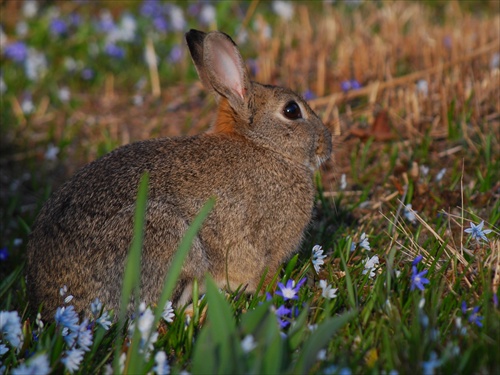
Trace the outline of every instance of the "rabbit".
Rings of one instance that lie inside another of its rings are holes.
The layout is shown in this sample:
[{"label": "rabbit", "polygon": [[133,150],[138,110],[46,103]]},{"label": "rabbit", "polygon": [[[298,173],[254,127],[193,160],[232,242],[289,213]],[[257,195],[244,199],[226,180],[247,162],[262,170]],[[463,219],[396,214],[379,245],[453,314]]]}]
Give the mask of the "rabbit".
[{"label": "rabbit", "polygon": [[124,267],[133,233],[133,219],[139,180],[145,172],[149,172],[149,190],[147,203],[141,269],[140,299],[153,305],[159,298],[166,274],[179,243],[192,220],[210,197],[215,197],[215,205],[194,240],[171,299],[176,307],[182,307],[191,301],[192,283],[195,278],[201,282],[208,272],[219,287],[229,289],[244,286],[248,293],[256,292],[262,276],[267,270],[265,282],[269,283],[280,264],[298,251],[306,229],[311,220],[315,194],[314,173],[332,153],[332,134],[303,99],[289,89],[250,81],[243,60],[235,43],[227,34],[218,31],[208,32],[190,30],[186,35],[187,44],[198,74],[205,88],[215,95],[218,106],[214,124],[207,132],[193,136],[151,139],[125,145],[90,163],[74,174],[43,206],[34,224],[27,248],[27,288],[31,307],[37,309],[43,303],[42,316],[49,319],[63,302],[58,290],[66,285],[76,311],[89,316],[91,303],[97,296],[107,309],[119,309]]}]

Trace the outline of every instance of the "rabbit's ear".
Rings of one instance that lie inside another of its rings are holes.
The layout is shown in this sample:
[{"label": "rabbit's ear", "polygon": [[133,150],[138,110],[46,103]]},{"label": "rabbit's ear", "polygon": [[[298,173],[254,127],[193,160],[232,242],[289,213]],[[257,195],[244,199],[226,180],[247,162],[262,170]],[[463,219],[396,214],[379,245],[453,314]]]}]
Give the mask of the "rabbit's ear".
[{"label": "rabbit's ear", "polygon": [[245,100],[249,84],[245,66],[236,45],[229,36],[221,32],[213,32],[206,34],[196,30],[192,30],[186,34],[187,41],[197,70],[201,80],[206,87],[213,90],[220,95],[228,99],[230,103],[233,107],[240,107]]}]

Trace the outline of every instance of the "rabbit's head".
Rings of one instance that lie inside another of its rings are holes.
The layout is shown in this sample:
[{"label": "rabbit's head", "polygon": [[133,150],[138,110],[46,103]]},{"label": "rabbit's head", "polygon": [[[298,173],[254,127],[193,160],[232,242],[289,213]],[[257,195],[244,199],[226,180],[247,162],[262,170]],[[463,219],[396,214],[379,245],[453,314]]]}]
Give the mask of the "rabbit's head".
[{"label": "rabbit's head", "polygon": [[204,86],[215,94],[218,104],[218,113],[213,131],[243,137],[261,146],[272,150],[284,157],[314,170],[330,156],[332,147],[331,134],[318,117],[302,98],[289,89],[268,85],[263,85],[249,80],[245,66],[236,45],[229,36],[221,32],[206,33],[192,29],[185,35],[197,71]]}]

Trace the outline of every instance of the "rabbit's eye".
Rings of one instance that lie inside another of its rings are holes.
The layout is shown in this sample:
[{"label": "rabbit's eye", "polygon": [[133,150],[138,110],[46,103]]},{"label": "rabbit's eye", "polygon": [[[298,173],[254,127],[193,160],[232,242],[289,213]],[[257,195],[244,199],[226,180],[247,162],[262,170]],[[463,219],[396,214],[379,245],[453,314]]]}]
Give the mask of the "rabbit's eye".
[{"label": "rabbit's eye", "polygon": [[283,112],[284,116],[289,119],[293,120],[297,119],[302,118],[302,116],[300,108],[298,104],[294,101],[289,101],[285,106]]}]

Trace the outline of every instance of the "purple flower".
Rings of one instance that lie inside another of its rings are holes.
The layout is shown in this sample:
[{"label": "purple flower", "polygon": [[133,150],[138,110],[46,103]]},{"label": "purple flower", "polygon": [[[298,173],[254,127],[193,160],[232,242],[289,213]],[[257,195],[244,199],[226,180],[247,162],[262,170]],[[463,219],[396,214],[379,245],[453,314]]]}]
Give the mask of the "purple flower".
[{"label": "purple flower", "polygon": [[164,33],[165,32],[168,30],[168,24],[165,18],[161,16],[156,16],[153,21],[153,24],[157,31]]},{"label": "purple flower", "polygon": [[303,94],[303,96],[306,101],[309,100],[315,99],[317,97],[314,92],[308,89]]},{"label": "purple flower", "polygon": [[141,15],[145,17],[152,17],[157,15],[161,13],[162,9],[161,5],[158,0],[144,0],[141,5],[140,10]]},{"label": "purple flower", "polygon": [[484,223],[484,219],[480,224],[476,225],[474,223],[470,222],[470,228],[465,229],[464,232],[468,233],[474,239],[479,243],[483,240],[487,242],[488,242],[486,235],[492,232],[492,230],[490,229],[483,229]]},{"label": "purple flower", "polygon": [[480,307],[478,306],[476,307],[474,307],[468,318],[469,322],[473,323],[480,327],[483,327],[482,321],[484,317],[479,316],[478,312],[479,312]]},{"label": "purple flower", "polygon": [[94,74],[93,70],[89,68],[84,68],[81,73],[81,77],[85,80],[89,80],[93,78]]},{"label": "purple flower", "polygon": [[429,280],[423,276],[427,274],[428,270],[423,270],[423,271],[419,273],[416,266],[412,266],[411,286],[410,290],[412,291],[416,289],[417,288],[422,291],[424,290],[424,284],[428,284]]},{"label": "purple flower", "polygon": [[419,255],[413,260],[412,265],[412,266],[416,266],[423,258],[423,256],[421,255]]},{"label": "purple flower", "polygon": [[56,36],[60,36],[67,33],[68,27],[65,21],[59,18],[56,18],[51,21],[50,26],[50,30],[52,34]]},{"label": "purple flower", "polygon": [[125,55],[125,53],[124,49],[112,43],[105,45],[104,51],[107,55],[114,58],[123,59]]},{"label": "purple flower", "polygon": [[362,87],[361,86],[361,85],[357,80],[354,79],[350,80],[342,81],[341,86],[342,91],[347,92],[351,90],[356,90]]},{"label": "purple flower", "polygon": [[182,57],[183,52],[181,47],[178,45],[174,45],[169,54],[168,60],[172,63],[176,63],[180,61]]},{"label": "purple flower", "polygon": [[8,58],[16,62],[24,62],[26,59],[28,54],[28,50],[26,44],[23,42],[14,42],[5,47],[4,51],[4,55]]},{"label": "purple flower", "polygon": [[81,23],[81,16],[79,14],[75,13],[72,13],[69,15],[70,23],[73,26],[79,26]]},{"label": "purple flower", "polygon": [[4,248],[0,248],[0,261],[6,261],[9,256],[9,252],[7,247],[2,247]]},{"label": "purple flower", "polygon": [[493,304],[496,309],[498,306],[498,298],[497,294],[493,294]]},{"label": "purple flower", "polygon": [[461,308],[463,314],[465,315],[467,313],[467,309],[466,302],[464,301],[462,301]]},{"label": "purple flower", "polygon": [[291,309],[286,308],[283,304],[275,312],[275,313],[278,318],[278,322],[280,326],[280,328],[286,328],[290,323],[291,313]]},{"label": "purple flower", "polygon": [[105,10],[103,11],[102,11],[99,17],[100,19],[98,25],[99,30],[105,32],[110,32],[115,29],[115,24],[112,16],[110,12],[106,10]]},{"label": "purple flower", "polygon": [[275,293],[275,294],[283,297],[285,301],[288,300],[298,300],[298,293],[301,286],[305,283],[306,279],[307,278],[304,278],[298,282],[295,286],[295,281],[290,279],[287,283],[286,286],[281,283],[282,282],[278,283],[278,287],[281,289]]}]

